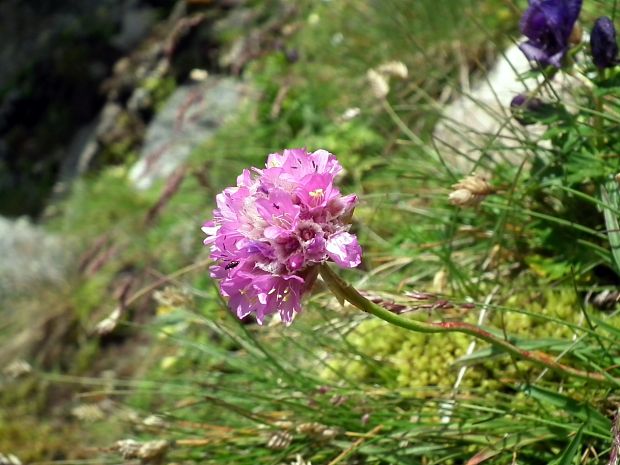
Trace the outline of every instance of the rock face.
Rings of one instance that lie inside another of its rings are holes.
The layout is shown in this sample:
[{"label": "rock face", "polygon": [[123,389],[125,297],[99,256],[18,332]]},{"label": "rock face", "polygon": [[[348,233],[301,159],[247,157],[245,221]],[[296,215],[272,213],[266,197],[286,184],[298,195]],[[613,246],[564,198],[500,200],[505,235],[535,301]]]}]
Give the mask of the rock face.
[{"label": "rock face", "polygon": [[[519,93],[534,90],[540,83],[534,78],[523,79],[518,77],[531,69],[531,65],[517,46],[513,45],[502,54],[487,75],[472,87],[471,92],[465,92],[444,108],[440,122],[436,127],[433,136],[446,163],[458,173],[467,174],[473,170],[491,171],[494,162],[505,161],[516,165],[524,161],[527,154],[522,150],[515,150],[525,138],[535,142],[544,131],[544,127],[537,125],[524,127],[511,118],[509,107],[512,98]],[[546,90],[538,96],[554,102],[558,97],[570,106],[571,101],[570,90],[581,84],[578,80],[559,72],[553,80],[554,94]]]},{"label": "rock face", "polygon": [[0,217],[0,269],[0,301],[11,295],[28,292],[30,288],[43,284],[60,284],[65,278],[71,255],[68,245],[60,238],[49,234],[39,227],[35,226],[25,219],[11,220]]},{"label": "rock face", "polygon": [[66,145],[79,127],[94,120],[104,102],[100,84],[110,75],[113,64],[136,45],[153,27],[158,15],[167,13],[175,0],[157,0],[161,6],[156,6],[153,0],[2,0],[0,4],[0,36],[4,40],[0,52],[0,173],[0,214],[17,217],[24,214],[37,216],[42,212],[66,155]]},{"label": "rock face", "polygon": [[215,77],[209,76],[205,81],[181,86],[173,94],[158,113],[147,129],[139,160],[132,167],[129,174],[131,180],[138,189],[148,189],[155,181],[164,179],[186,160],[193,150],[213,136],[219,127],[238,109],[247,93],[246,86],[238,79],[227,77]]}]

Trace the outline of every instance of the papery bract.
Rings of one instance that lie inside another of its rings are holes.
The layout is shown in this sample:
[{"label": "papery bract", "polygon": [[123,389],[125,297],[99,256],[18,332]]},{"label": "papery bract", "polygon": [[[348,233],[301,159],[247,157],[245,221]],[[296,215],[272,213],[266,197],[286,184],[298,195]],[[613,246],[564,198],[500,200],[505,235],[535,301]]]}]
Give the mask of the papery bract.
[{"label": "papery bract", "polygon": [[216,197],[217,207],[213,213],[213,220],[205,223],[202,229],[208,235],[203,243],[211,247],[211,257],[216,263],[211,269],[211,276],[220,281],[220,291],[227,300],[230,308],[240,319],[252,313],[261,324],[266,316],[277,312],[285,323],[289,324],[301,309],[301,297],[309,289],[317,275],[317,265],[330,260],[343,267],[351,268],[360,264],[362,251],[355,236],[349,233],[349,220],[357,201],[356,195],[342,196],[333,181],[342,169],[335,156],[323,149],[310,153],[303,149],[293,149],[269,155],[265,168],[246,170],[238,177],[236,186],[227,188]]}]

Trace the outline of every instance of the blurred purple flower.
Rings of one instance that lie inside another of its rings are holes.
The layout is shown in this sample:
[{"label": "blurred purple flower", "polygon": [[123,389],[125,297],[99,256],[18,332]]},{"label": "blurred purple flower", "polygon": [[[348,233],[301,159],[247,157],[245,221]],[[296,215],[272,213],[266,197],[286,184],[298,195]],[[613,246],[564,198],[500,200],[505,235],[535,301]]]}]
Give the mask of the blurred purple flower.
[{"label": "blurred purple flower", "polygon": [[546,108],[545,104],[541,99],[521,93],[516,95],[510,102],[510,110],[513,116],[521,125],[525,126],[533,124],[537,121],[536,117],[541,116]]},{"label": "blurred purple flower", "polygon": [[265,169],[245,170],[237,179],[237,186],[227,188],[216,197],[217,207],[213,213],[213,220],[205,223],[202,229],[208,235],[204,242],[211,247],[211,257],[217,262],[211,269],[211,276],[219,280],[222,295],[227,298],[229,307],[240,319],[252,313],[261,325],[266,315],[278,312],[285,323],[290,324],[301,308],[301,298],[314,282],[318,269],[316,265],[331,260],[341,266],[349,268],[359,265],[361,261],[361,248],[355,236],[349,233],[349,220],[357,201],[356,195],[342,196],[334,184],[334,178],[342,169],[336,158],[324,149],[309,153],[302,149],[293,149],[269,155]]},{"label": "blurred purple flower", "polygon": [[612,20],[608,17],[601,17],[596,20],[591,33],[590,42],[593,61],[596,66],[600,68],[607,68],[615,66],[618,62],[618,47],[616,39],[616,31]]},{"label": "blurred purple flower", "polygon": [[580,13],[582,0],[529,0],[529,6],[522,18],[520,24],[521,32],[529,39],[518,46],[528,59],[539,62],[542,66],[551,65],[558,68],[562,67],[562,61],[569,47],[569,40],[575,24]]}]

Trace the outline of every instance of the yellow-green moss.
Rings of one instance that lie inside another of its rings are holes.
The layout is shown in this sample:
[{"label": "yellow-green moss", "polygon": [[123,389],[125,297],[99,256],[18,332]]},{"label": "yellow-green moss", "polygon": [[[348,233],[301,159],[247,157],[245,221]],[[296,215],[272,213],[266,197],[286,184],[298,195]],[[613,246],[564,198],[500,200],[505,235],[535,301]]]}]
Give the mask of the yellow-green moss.
[{"label": "yellow-green moss", "polygon": [[[362,355],[356,359],[335,356],[329,362],[330,370],[324,371],[324,376],[333,379],[335,373],[344,374],[347,379],[366,382],[376,381],[378,373],[376,366],[366,360],[371,359],[390,370],[390,375],[382,377],[389,386],[404,388],[417,388],[431,386],[446,390],[452,388],[456,380],[459,367],[455,362],[466,354],[472,338],[461,333],[443,334],[426,334],[409,332],[376,319],[369,319],[361,322],[347,337],[347,341]],[[487,325],[504,330],[508,336],[523,339],[541,339],[572,340],[575,330],[561,322],[577,325],[586,325],[576,294],[573,289],[545,290],[535,295],[516,295],[507,300],[506,307],[529,312],[527,314],[504,310],[492,310]],[[514,360],[506,356],[485,359],[483,362],[469,366],[460,386],[496,389],[504,382],[518,379],[532,373],[534,367],[527,362]],[[607,321],[615,327],[620,327],[620,317],[614,317]],[[489,345],[477,341],[476,350],[483,349]],[[478,316],[472,313],[467,319],[473,322]]]}]

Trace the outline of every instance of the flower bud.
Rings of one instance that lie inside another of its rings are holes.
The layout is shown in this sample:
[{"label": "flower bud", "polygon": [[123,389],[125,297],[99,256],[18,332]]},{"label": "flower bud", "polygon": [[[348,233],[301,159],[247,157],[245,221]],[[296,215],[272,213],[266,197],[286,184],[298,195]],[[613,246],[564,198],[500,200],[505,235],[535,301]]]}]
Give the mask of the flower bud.
[{"label": "flower bud", "polygon": [[468,176],[452,186],[454,190],[449,195],[449,199],[452,204],[461,207],[470,207],[478,205],[487,196],[495,192],[495,190],[487,181],[484,177],[474,174]]},{"label": "flower bud", "polygon": [[615,66],[618,62],[618,46],[616,40],[616,31],[612,20],[608,17],[601,17],[596,20],[591,33],[590,42],[592,56],[594,64],[600,68],[607,68]]},{"label": "flower bud", "polygon": [[155,463],[160,461],[168,450],[170,443],[164,440],[155,440],[142,443],[136,441],[132,439],[123,440],[117,441],[113,448],[115,450],[126,460],[139,459],[142,464]]},{"label": "flower bud", "polygon": [[466,189],[457,189],[449,194],[449,199],[452,204],[456,206],[463,207],[477,206],[484,198],[483,196],[476,195]]},{"label": "flower bud", "polygon": [[387,77],[393,77],[401,79],[406,79],[408,76],[408,70],[407,66],[403,63],[399,61],[393,61],[382,64],[378,67],[377,71]]},{"label": "flower bud", "polygon": [[384,75],[380,73],[373,69],[369,69],[367,73],[367,79],[370,85],[372,93],[376,98],[380,99],[384,99],[388,95],[390,88],[387,80]]},{"label": "flower bud", "polygon": [[545,103],[540,98],[531,97],[526,94],[518,94],[510,101],[510,110],[513,116],[521,125],[525,126],[533,124],[537,122],[537,116],[542,116],[546,107]]},{"label": "flower bud", "polygon": [[270,436],[267,443],[267,448],[274,450],[283,450],[289,447],[292,443],[293,437],[289,432],[283,431],[277,431]]}]

